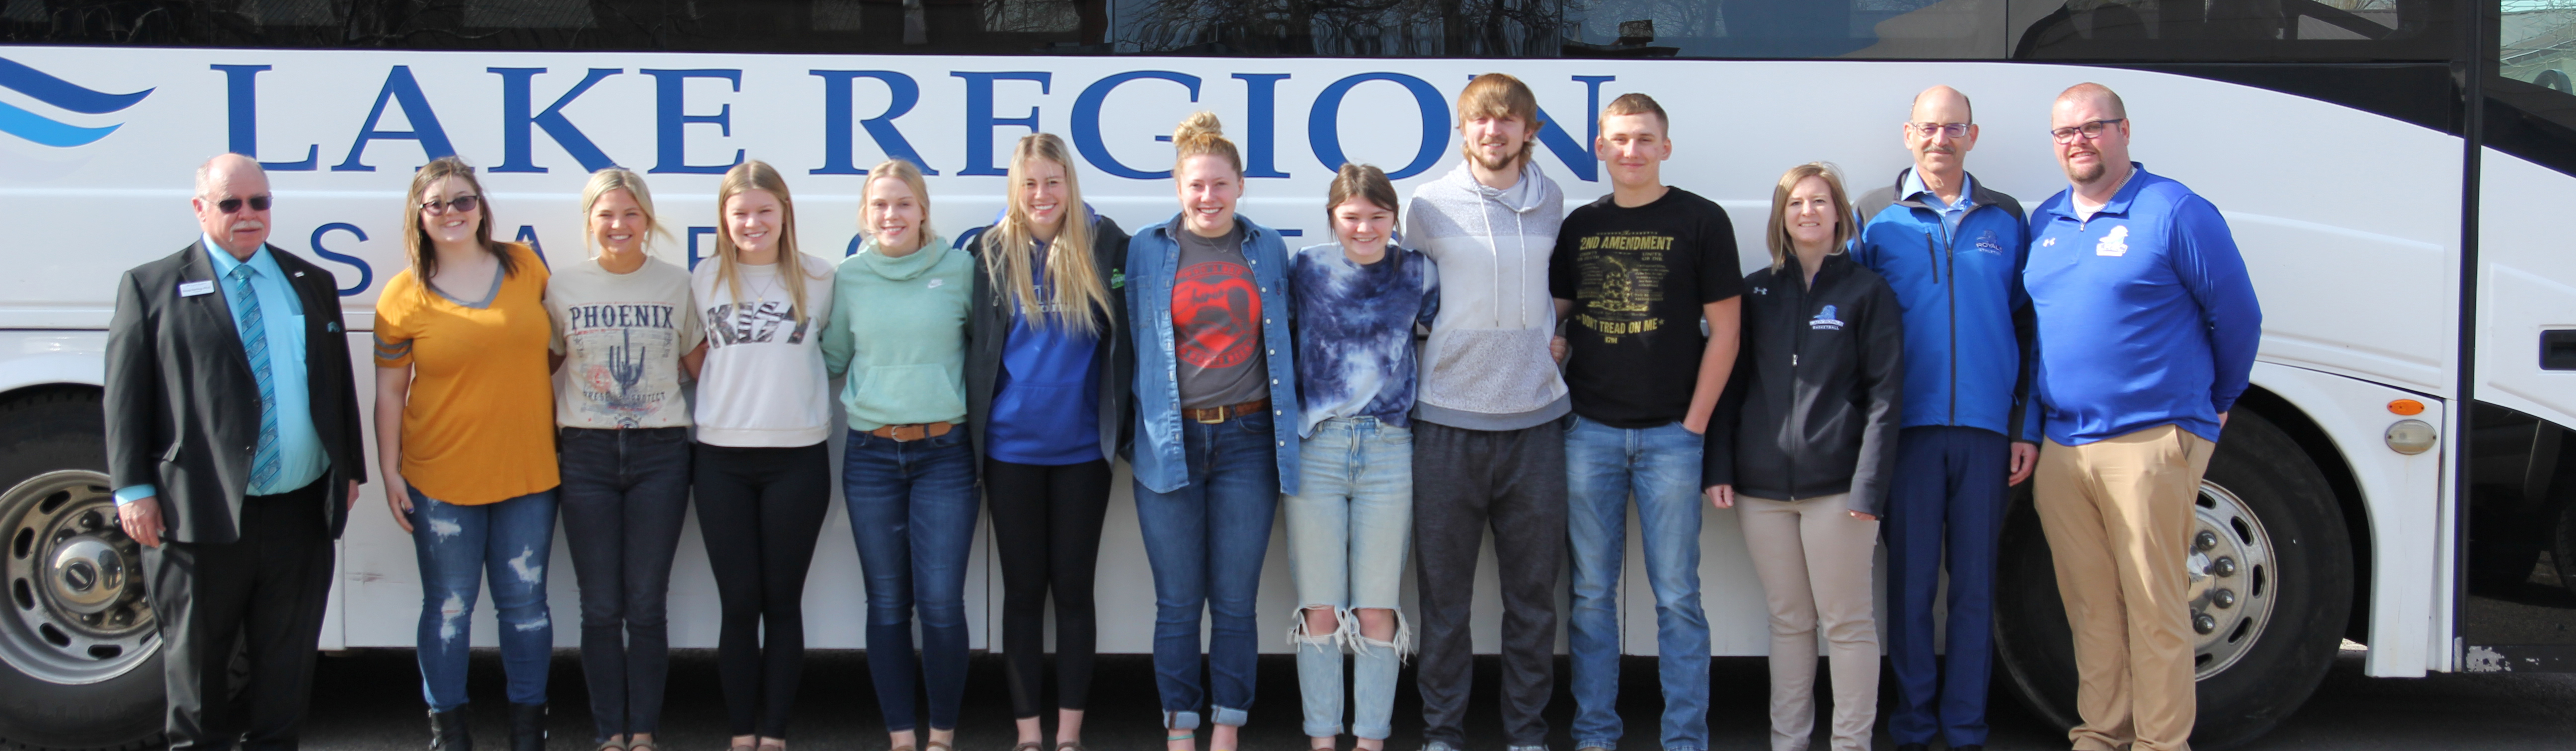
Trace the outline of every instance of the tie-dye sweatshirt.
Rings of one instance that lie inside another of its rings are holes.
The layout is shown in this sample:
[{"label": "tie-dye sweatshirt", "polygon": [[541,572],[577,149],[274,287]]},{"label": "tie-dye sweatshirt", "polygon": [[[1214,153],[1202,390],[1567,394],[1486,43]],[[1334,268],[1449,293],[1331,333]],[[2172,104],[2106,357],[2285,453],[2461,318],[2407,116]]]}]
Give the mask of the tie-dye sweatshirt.
[{"label": "tie-dye sweatshirt", "polygon": [[1371,417],[1398,427],[1408,427],[1417,385],[1416,325],[1429,326],[1439,309],[1439,284],[1436,266],[1421,252],[1392,247],[1376,262],[1364,265],[1349,260],[1338,242],[1306,247],[1290,257],[1290,282],[1295,313],[1295,357],[1300,405],[1304,418],[1299,434],[1311,437],[1317,425],[1333,417]]}]

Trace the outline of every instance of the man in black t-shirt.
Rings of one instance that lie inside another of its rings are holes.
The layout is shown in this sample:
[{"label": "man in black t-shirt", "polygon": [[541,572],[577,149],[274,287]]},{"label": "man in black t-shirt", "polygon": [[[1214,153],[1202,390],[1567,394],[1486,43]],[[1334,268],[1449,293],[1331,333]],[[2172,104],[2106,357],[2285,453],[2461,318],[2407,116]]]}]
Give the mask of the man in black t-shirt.
[{"label": "man in black t-shirt", "polygon": [[1660,164],[1671,155],[1666,114],[1652,98],[1631,92],[1614,100],[1603,112],[1595,151],[1611,176],[1614,192],[1567,215],[1550,259],[1550,286],[1565,333],[1559,339],[1575,420],[1567,432],[1569,539],[1573,568],[1573,609],[1570,625],[1573,689],[1578,708],[1572,731],[1579,751],[1618,748],[1622,727],[1615,709],[1620,649],[1617,583],[1625,559],[1626,499],[1636,497],[1647,579],[1655,596],[1660,675],[1665,704],[1659,739],[1664,749],[1706,749],[1710,645],[1698,578],[1704,432],[1736,357],[1742,273],[1731,224],[1723,208],[1703,197],[1660,183]]}]

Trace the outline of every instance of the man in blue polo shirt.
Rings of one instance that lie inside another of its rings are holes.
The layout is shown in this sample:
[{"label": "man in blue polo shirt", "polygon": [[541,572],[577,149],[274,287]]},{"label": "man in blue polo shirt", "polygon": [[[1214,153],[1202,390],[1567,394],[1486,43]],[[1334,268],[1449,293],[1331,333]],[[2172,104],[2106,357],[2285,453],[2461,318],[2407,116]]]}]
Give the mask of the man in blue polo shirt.
[{"label": "man in blue polo shirt", "polygon": [[[1900,751],[1924,751],[1937,734],[1959,751],[1981,749],[1986,739],[1985,702],[1989,689],[1994,572],[2009,486],[2027,480],[2037,459],[2038,410],[2031,404],[2026,352],[2033,337],[2029,302],[2021,284],[2029,229],[2019,201],[1974,179],[1963,163],[1979,136],[1968,97],[1946,85],[1919,93],[1900,132],[1915,164],[1857,202],[1866,223],[1853,257],[1888,280],[1903,305],[1905,382],[1896,478],[1890,489],[1883,533],[1888,547],[1888,649],[1899,691],[1887,723]],[[1947,670],[1935,662],[1935,605],[1946,553],[1948,575]]]},{"label": "man in blue polo shirt", "polygon": [[2193,631],[2189,627],[2185,562],[2197,489],[2229,411],[2246,387],[2259,342],[2261,314],[2245,265],[2217,208],[2179,183],[2147,172],[2127,155],[2131,126],[2120,98],[2105,86],[2085,82],[2061,92],[2050,113],[2056,154],[2072,185],[2039,206],[2031,216],[2032,247],[2024,280],[2038,321],[2038,391],[2044,407],[2046,444],[2035,476],[2035,498],[2073,633],[2079,678],[2077,707],[2081,722],[2068,733],[2076,751],[2178,751],[2186,749],[2196,714]]}]

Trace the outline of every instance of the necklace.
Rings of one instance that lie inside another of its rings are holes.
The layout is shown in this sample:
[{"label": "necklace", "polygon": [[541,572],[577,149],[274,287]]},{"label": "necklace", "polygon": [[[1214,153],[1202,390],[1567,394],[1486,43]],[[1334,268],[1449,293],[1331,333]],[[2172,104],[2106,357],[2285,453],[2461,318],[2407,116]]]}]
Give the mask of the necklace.
[{"label": "necklace", "polygon": [[[741,302],[756,305],[761,302],[769,299],[770,295],[779,292],[781,288],[774,270],[769,279],[758,281],[758,285],[752,288],[753,294]],[[747,273],[739,274],[747,279],[752,275]]]}]

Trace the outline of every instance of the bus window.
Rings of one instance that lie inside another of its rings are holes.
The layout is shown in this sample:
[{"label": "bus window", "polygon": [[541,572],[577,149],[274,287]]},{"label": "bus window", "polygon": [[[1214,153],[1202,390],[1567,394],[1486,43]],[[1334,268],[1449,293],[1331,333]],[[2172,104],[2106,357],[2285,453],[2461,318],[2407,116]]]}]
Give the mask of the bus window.
[{"label": "bus window", "polygon": [[233,47],[563,51],[626,50],[713,52],[1006,54],[1084,52],[1083,43],[1100,39],[1106,28],[1105,0],[656,0],[372,0],[146,3],[111,0],[15,0],[0,8],[0,40],[19,43]]},{"label": "bus window", "polygon": [[1454,0],[1401,0],[1340,4],[1293,0],[1112,0],[1116,51],[1167,54],[1254,54],[1392,56],[1796,58],[1834,57],[1999,59],[2006,53],[2005,0]]},{"label": "bus window", "polygon": [[2137,60],[2227,62],[2254,61],[2336,62],[2445,60],[2453,50],[2447,46],[2453,8],[2450,0],[2207,0],[2199,2],[2164,0],[2067,0],[2041,17],[2014,20],[2020,27],[2011,57],[2018,59],[2120,61]]},{"label": "bus window", "polygon": [[2576,85],[2571,85],[2571,72],[2576,72],[2576,2],[2565,0],[2507,0],[2499,5],[2485,91],[2490,103],[2485,132],[2487,145],[2569,174],[2576,174]]},{"label": "bus window", "polygon": [[2505,2],[2500,15],[2496,40],[2498,48],[2497,73],[2506,78],[2529,83],[2563,94],[2576,95],[2576,83],[2571,83],[2569,70],[2576,70],[2576,2]]}]

